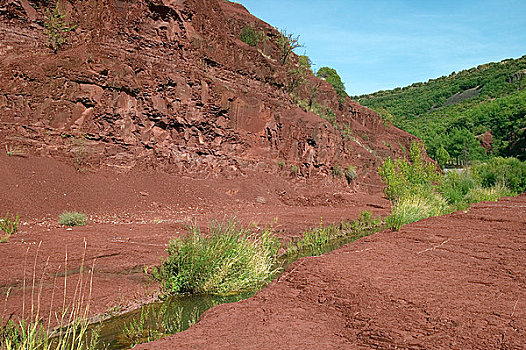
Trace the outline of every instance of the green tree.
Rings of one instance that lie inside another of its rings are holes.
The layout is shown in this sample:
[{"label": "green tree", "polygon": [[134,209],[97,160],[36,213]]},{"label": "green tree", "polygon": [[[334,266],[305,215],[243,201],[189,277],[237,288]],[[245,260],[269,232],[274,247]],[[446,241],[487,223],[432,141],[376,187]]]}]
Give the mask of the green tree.
[{"label": "green tree", "polygon": [[295,37],[291,34],[289,34],[285,30],[281,31],[276,43],[278,45],[280,52],[280,62],[283,67],[287,63],[288,58],[295,48],[299,48],[304,46],[299,42],[299,35]]},{"label": "green tree", "polygon": [[443,169],[445,165],[446,165],[450,158],[450,156],[446,149],[445,149],[443,145],[439,145],[441,146],[436,150],[434,159],[438,162],[439,166]]},{"label": "green tree", "polygon": [[447,150],[450,156],[456,159],[457,164],[468,162],[484,158],[485,154],[485,150],[481,147],[479,142],[469,130],[464,128],[455,128],[449,132],[447,140],[448,144]]},{"label": "green tree", "polygon": [[332,85],[334,89],[338,96],[344,97],[348,96],[345,90],[345,87],[341,79],[336,70],[328,67],[322,67],[317,71],[316,76],[325,80]]}]

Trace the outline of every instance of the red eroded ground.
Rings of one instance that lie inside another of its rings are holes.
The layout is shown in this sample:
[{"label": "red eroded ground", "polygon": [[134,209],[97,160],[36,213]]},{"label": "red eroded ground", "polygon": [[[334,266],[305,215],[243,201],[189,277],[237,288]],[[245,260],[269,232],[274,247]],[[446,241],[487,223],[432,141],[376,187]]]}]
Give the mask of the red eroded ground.
[{"label": "red eroded ground", "polygon": [[400,232],[385,231],[362,239],[322,256],[301,259],[295,263],[278,279],[249,299],[235,303],[217,306],[206,312],[198,323],[186,331],[152,343],[139,345],[136,349],[525,349],[526,338],[526,194],[516,198],[480,203],[467,212],[426,219],[404,227]]},{"label": "red eroded ground", "polygon": [[[135,171],[117,173],[103,170],[81,173],[72,166],[49,158],[23,157],[9,157],[0,151],[0,213],[20,214],[22,222],[17,234],[10,237],[7,243],[0,244],[0,295],[2,299],[9,293],[3,314],[4,318],[34,315],[39,306],[39,317],[47,319],[51,313],[62,310],[65,283],[68,303],[73,303],[79,293],[87,300],[90,295],[89,283],[92,275],[90,314],[116,312],[148,300],[159,288],[144,272],[144,268],[159,264],[170,238],[185,233],[185,225],[194,221],[205,225],[209,220],[236,217],[246,224],[273,225],[275,231],[285,238],[299,235],[304,229],[324,223],[356,219],[362,210],[370,210],[379,215],[387,215],[390,203],[379,195],[366,194],[358,187],[339,186],[331,181],[305,184],[303,180],[290,177],[261,173],[231,179],[221,178],[206,178],[198,179],[159,172]],[[81,227],[68,228],[58,225],[58,215],[66,210],[88,213],[88,225]],[[82,294],[78,286],[82,278]]]}]

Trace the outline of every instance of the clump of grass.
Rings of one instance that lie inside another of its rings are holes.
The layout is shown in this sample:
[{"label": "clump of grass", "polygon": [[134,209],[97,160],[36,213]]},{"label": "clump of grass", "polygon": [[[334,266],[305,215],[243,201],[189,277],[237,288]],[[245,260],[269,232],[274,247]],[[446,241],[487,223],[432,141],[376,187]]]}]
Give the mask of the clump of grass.
[{"label": "clump of grass", "polygon": [[489,188],[485,188],[481,186],[474,187],[469,190],[466,196],[466,201],[469,203],[474,203],[484,201],[498,201],[501,197],[508,196],[512,195],[512,192],[507,189],[504,185],[500,184],[496,184],[496,185]]},{"label": "clump of grass", "polygon": [[394,230],[399,230],[403,225],[417,221],[427,217],[442,215],[449,213],[449,207],[444,198],[439,195],[417,195],[410,195],[402,198],[396,202],[391,211],[391,216],[386,219],[386,223],[388,227]]},{"label": "clump of grass", "polygon": [[194,225],[189,227],[189,235],[183,238],[174,238],[170,243],[168,249],[168,258],[162,262],[162,266],[154,271],[154,277],[158,279],[167,293],[206,293],[222,295],[234,294],[258,288],[268,282],[277,270],[276,265],[279,242],[271,230],[267,229],[260,233],[252,232],[252,228],[245,228],[238,221],[231,219],[226,221],[212,221],[209,226],[208,235],[203,234],[198,226]]},{"label": "clump of grass", "polygon": [[87,215],[83,213],[75,212],[63,212],[59,217],[59,221],[61,225],[68,226],[82,226],[86,225],[87,221]]},{"label": "clump of grass", "polygon": [[4,218],[0,218],[0,231],[4,232],[4,235],[0,239],[0,243],[6,243],[10,236],[17,233],[18,229],[19,220],[19,216],[18,215],[12,216],[10,217],[8,212]]},{"label": "clump of grass", "polygon": [[[22,319],[18,321],[10,319],[6,322],[0,319],[0,349],[13,350],[96,350],[98,338],[98,331],[88,331],[89,322],[87,318],[91,299],[91,291],[94,266],[92,266],[89,278],[85,278],[84,273],[85,249],[82,259],[80,273],[74,292],[74,297],[70,304],[66,302],[66,292],[67,278],[64,283],[64,298],[62,302],[62,310],[56,314],[58,325],[55,329],[50,328],[53,309],[53,299],[55,288],[51,300],[52,304],[50,308],[47,325],[42,322],[42,316],[40,312],[40,304],[44,279],[46,274],[47,262],[43,269],[41,279],[39,283],[36,278],[39,245],[34,259],[33,268],[32,290],[30,294],[30,313],[27,319],[25,313],[26,290],[25,275],[23,287],[23,302]],[[63,271],[67,277],[67,252]],[[9,298],[9,290],[4,301]]]},{"label": "clump of grass", "polygon": [[358,219],[351,222],[343,222],[336,224],[332,224],[325,226],[320,222],[320,226],[304,231],[301,239],[295,243],[290,243],[285,254],[288,257],[295,257],[316,256],[327,252],[339,244],[337,243],[345,238],[348,243],[369,234],[372,230],[382,228],[382,221],[380,217],[373,218],[373,213],[369,211],[362,211]]},{"label": "clump of grass", "polygon": [[296,176],[299,172],[299,167],[296,165],[292,165],[290,170],[291,174],[291,175]]}]

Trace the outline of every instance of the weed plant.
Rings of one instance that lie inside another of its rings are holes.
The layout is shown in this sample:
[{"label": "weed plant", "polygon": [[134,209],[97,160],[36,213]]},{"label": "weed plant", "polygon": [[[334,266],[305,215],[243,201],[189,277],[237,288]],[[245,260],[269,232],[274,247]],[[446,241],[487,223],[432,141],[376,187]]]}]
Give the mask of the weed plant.
[{"label": "weed plant", "polygon": [[[37,281],[37,262],[39,248],[37,249],[33,265],[33,274],[30,297],[30,316],[25,320],[26,283],[24,275],[22,320],[16,321],[12,319],[6,320],[0,319],[0,349],[11,350],[66,350],[95,349],[97,345],[98,335],[97,331],[88,332],[88,314],[91,295],[93,272],[93,265],[87,279],[84,275],[84,267],[85,251],[82,259],[80,275],[75,288],[73,300],[68,304],[66,300],[67,277],[64,282],[64,298],[62,302],[62,310],[58,315],[53,313],[54,288],[47,325],[43,323],[40,311],[42,292],[47,266],[47,262],[43,270],[40,282]],[[51,320],[53,316],[57,317],[58,327],[51,329]],[[63,271],[67,275],[67,252]],[[5,299],[6,304],[9,297],[9,291]]]},{"label": "weed plant", "polygon": [[4,235],[0,239],[0,243],[5,243],[11,235],[16,234],[18,230],[19,219],[19,215],[12,216],[10,217],[8,212],[4,218],[0,218],[0,231],[4,232]]},{"label": "weed plant", "polygon": [[266,229],[259,233],[252,232],[252,228],[244,228],[238,221],[232,219],[224,221],[212,221],[209,227],[208,235],[203,234],[197,224],[189,227],[189,234],[183,238],[174,238],[170,243],[168,249],[168,258],[163,261],[159,269],[154,270],[154,277],[158,279],[167,293],[206,293],[222,295],[235,294],[245,291],[253,290],[267,283],[277,271],[276,262],[279,242],[270,229]]},{"label": "weed plant", "polygon": [[59,217],[59,221],[61,225],[68,226],[82,226],[86,225],[87,221],[87,217],[86,214],[77,212],[63,212]]}]

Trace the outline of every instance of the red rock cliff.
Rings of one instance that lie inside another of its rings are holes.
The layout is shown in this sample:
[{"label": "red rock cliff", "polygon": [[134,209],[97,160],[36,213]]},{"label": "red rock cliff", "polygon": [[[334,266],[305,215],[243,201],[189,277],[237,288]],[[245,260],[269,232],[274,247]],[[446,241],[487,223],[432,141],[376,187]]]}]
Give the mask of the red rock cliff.
[{"label": "red rock cliff", "polygon": [[[298,63],[294,55],[285,67],[280,64],[276,29],[249,14],[241,5],[221,0],[62,0],[57,4],[67,23],[78,26],[67,34],[68,43],[54,53],[44,29],[46,20],[45,9],[53,9],[54,2],[33,0],[2,0],[0,4],[0,141],[10,149],[19,147],[30,153],[64,159],[80,167],[112,167],[123,170],[138,166],[159,168],[169,172],[215,175],[221,174],[234,175],[254,171],[281,172],[288,175],[291,165],[299,166],[299,176],[317,178],[329,175],[333,166],[351,164],[357,166],[360,183],[377,183],[376,168],[382,159],[407,147],[411,136],[391,126],[386,127],[376,113],[349,100],[341,104],[329,83],[321,81],[316,101],[336,113],[332,123],[298,107],[287,93],[287,72]],[[265,35],[255,48],[239,40],[242,28],[250,25]],[[318,81],[313,75],[308,80]]]}]

